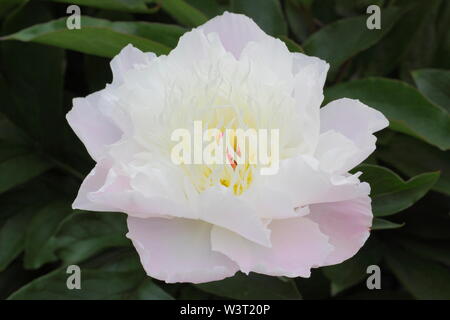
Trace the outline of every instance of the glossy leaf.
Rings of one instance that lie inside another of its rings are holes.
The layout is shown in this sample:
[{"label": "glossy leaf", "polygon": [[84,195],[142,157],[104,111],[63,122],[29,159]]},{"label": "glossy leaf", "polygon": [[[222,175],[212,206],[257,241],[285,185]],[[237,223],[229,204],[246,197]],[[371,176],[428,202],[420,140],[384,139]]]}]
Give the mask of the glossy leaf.
[{"label": "glossy leaf", "polygon": [[449,269],[435,262],[417,257],[406,251],[390,246],[387,252],[386,260],[392,271],[406,289],[418,299],[429,299],[450,300],[450,288],[447,283],[450,283],[450,271]]},{"label": "glossy leaf", "polygon": [[278,0],[258,0],[258,5],[255,5],[253,2],[245,0],[231,0],[231,11],[238,13],[242,13],[250,17],[268,34],[275,36],[287,35],[287,27],[283,15],[280,4]]},{"label": "glossy leaf", "polygon": [[24,263],[26,268],[33,269],[40,268],[44,263],[55,261],[57,258],[54,252],[56,248],[57,244],[54,237],[58,230],[63,220],[67,219],[72,212],[69,203],[62,201],[54,201],[36,212],[27,226],[26,234]]},{"label": "glossy leaf", "polygon": [[178,22],[183,25],[191,27],[196,27],[200,25],[205,23],[208,19],[205,14],[193,6],[188,3],[190,2],[183,0],[165,0],[160,2],[161,7],[164,10]]},{"label": "glossy leaf", "polygon": [[124,47],[130,43],[145,52],[153,52],[157,54],[167,54],[176,44],[180,36],[184,33],[184,29],[177,26],[157,23],[137,22],[111,22],[107,20],[85,16],[81,16],[81,29],[68,29],[66,25],[66,18],[64,18],[33,26],[2,38],[4,40],[17,40],[25,42],[33,42],[51,45],[90,54],[106,57],[113,57]]},{"label": "glossy leaf", "polygon": [[381,29],[369,30],[366,25],[368,16],[366,15],[344,19],[328,25],[311,35],[303,44],[306,53],[309,55],[317,56],[329,62],[331,66],[331,72],[335,71],[340,65],[350,58],[373,45],[385,36],[393,26],[402,13],[401,9],[391,8],[383,10],[383,25]]},{"label": "glossy leaf", "polygon": [[425,195],[436,182],[439,178],[439,173],[425,173],[414,177],[407,181],[405,181],[399,176],[389,169],[374,165],[368,165],[364,164],[356,168],[355,171],[362,171],[363,173],[360,179],[370,184],[371,188],[372,208],[374,216],[378,217],[391,215],[401,211],[409,207]]},{"label": "glossy leaf", "polygon": [[374,218],[373,220],[371,229],[374,230],[380,230],[395,229],[403,227],[406,224],[404,223],[395,223],[384,219],[378,218]]},{"label": "glossy leaf", "polygon": [[446,70],[432,69],[421,69],[421,70],[412,71],[412,75],[416,84],[416,85],[423,95],[424,95],[431,101],[444,109],[448,112],[450,112],[450,71]]},{"label": "glossy leaf", "polygon": [[153,13],[158,8],[153,0],[129,0],[125,1],[121,0],[100,0],[102,1],[94,0],[51,0],[51,1],[91,7],[103,9],[108,10],[114,10],[127,12],[134,13]]},{"label": "glossy leaf", "polygon": [[433,260],[450,266],[450,240],[432,240],[428,239],[426,240],[410,237],[402,237],[400,236],[395,238],[395,243],[412,253],[419,255],[423,258]]},{"label": "glossy leaf", "polygon": [[444,150],[450,149],[450,118],[449,114],[429,101],[414,88],[407,84],[400,81],[383,78],[368,78],[339,84],[330,88],[325,91],[326,100],[329,101],[344,97],[358,99],[369,106],[381,111],[389,120],[391,129],[417,137]]},{"label": "glossy leaf", "polygon": [[369,50],[365,56],[363,64],[365,75],[386,75],[392,72],[404,62],[410,64],[414,56],[422,60],[429,60],[433,54],[435,47],[434,35],[427,34],[428,38],[421,36],[421,31],[434,23],[432,15],[433,11],[439,6],[440,0],[419,1],[415,0],[399,0],[394,4],[400,6],[406,11],[396,24],[396,25],[379,44]]},{"label": "glossy leaf", "polygon": [[423,173],[431,171],[440,171],[440,177],[433,189],[446,194],[450,195],[450,151],[441,151],[416,139],[403,135],[398,134],[387,139],[387,143],[380,147],[377,154],[381,159],[398,169],[398,171],[411,177]]},{"label": "glossy leaf", "polygon": [[8,144],[0,141],[0,193],[4,192],[16,186],[26,182],[43,173],[52,167],[51,163],[45,159],[24,148]]},{"label": "glossy leaf", "polygon": [[[295,283],[289,279],[281,279],[260,274],[252,273],[249,276],[239,273],[233,277],[222,280],[196,285],[200,289],[218,296],[223,297],[237,299],[261,300],[270,299],[301,299],[301,296],[296,287]],[[270,291],[266,289],[270,287]]]},{"label": "glossy leaf", "polygon": [[299,52],[303,53],[304,51],[302,47],[297,43],[293,40],[285,36],[280,36],[279,39],[283,41],[290,52]]},{"label": "glossy leaf", "polygon": [[361,282],[368,277],[367,271],[367,267],[371,265],[378,265],[382,258],[382,252],[383,254],[382,246],[375,238],[371,237],[355,256],[339,264],[322,268],[325,275],[332,281],[331,289],[333,296]]},{"label": "glossy leaf", "polygon": [[127,232],[126,223],[126,217],[122,214],[112,213],[77,212],[63,222],[56,236],[58,249],[57,254],[65,263],[70,264],[78,263],[108,248],[114,247],[131,246],[130,241],[124,236]]},{"label": "glossy leaf", "polygon": [[66,272],[65,268],[61,268],[42,277],[36,279],[20,289],[9,297],[9,299],[16,300],[43,300],[98,300],[102,299],[109,300],[164,300],[172,298],[155,284],[152,280],[142,273],[133,271],[131,272],[116,272],[86,269],[81,269],[81,290],[68,290],[66,283],[69,276]]},{"label": "glossy leaf", "polygon": [[[65,67],[63,50],[31,43],[3,42],[1,46],[1,52],[2,74],[0,74],[0,95],[2,99],[0,110],[10,121],[23,130],[36,142],[42,147],[49,151],[54,152],[60,148],[62,143],[62,135],[54,132],[62,133],[64,126],[64,118],[62,110],[62,90],[64,83],[64,75]],[[15,11],[4,21],[3,33],[13,33],[29,25],[53,19],[49,9],[40,2],[30,2],[19,10]]]}]

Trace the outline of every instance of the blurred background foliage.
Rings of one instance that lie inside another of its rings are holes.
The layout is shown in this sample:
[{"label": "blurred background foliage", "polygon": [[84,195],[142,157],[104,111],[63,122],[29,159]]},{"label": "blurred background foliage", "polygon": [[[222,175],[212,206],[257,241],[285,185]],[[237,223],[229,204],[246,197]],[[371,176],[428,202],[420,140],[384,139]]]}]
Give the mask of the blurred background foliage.
[{"label": "blurred background foliage", "polygon": [[[0,47],[0,298],[19,299],[368,299],[450,299],[450,124],[450,0],[137,0],[1,0],[0,5],[1,38]],[[339,265],[314,270],[310,279],[289,279],[252,274],[248,276],[240,274],[226,280],[199,285],[185,284],[166,284],[146,276],[126,233],[125,215],[121,213],[100,213],[72,211],[71,205],[82,179],[94,165],[83,146],[68,126],[64,116],[71,107],[71,99],[103,88],[112,79],[108,61],[130,42],[142,50],[165,54],[176,46],[179,35],[226,10],[243,13],[253,18],[266,32],[283,40],[291,51],[299,51],[326,59],[331,66],[325,89],[325,100],[347,97],[356,98],[383,112],[390,119],[390,127],[378,135],[378,150],[358,170],[363,171],[362,179],[372,184],[374,223],[370,239],[357,255]],[[76,263],[82,267],[82,290],[66,290],[66,266]],[[382,30],[368,30],[366,7],[377,3],[382,9]],[[367,290],[367,265],[378,264],[382,272],[381,290]],[[68,4],[80,4],[82,30],[66,29]]]}]

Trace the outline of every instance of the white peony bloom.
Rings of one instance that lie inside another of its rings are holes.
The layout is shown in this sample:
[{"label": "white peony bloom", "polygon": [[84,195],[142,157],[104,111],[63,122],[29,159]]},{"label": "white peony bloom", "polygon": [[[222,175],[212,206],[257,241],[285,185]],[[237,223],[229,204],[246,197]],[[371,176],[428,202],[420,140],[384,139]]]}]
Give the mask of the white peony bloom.
[{"label": "white peony bloom", "polygon": [[[121,211],[128,215],[129,237],[138,251],[143,266],[149,276],[168,282],[208,282],[232,276],[238,271],[290,277],[309,277],[311,268],[339,263],[353,256],[367,240],[372,222],[370,186],[348,172],[375,150],[375,132],[387,126],[388,122],[381,113],[356,100],[340,99],[320,108],[323,98],[323,88],[329,66],[325,61],[299,53],[290,53],[282,41],[266,35],[251,19],[243,15],[224,13],[181,37],[177,46],[169,55],[156,57],[153,53],[144,53],[129,44],[112,60],[113,82],[104,89],[83,98],[75,98],[67,119],[97,164],[82,184],[73,207],[93,211]],[[279,129],[279,167],[276,174],[263,175],[258,165],[226,163],[219,165],[174,163],[171,153],[177,143],[170,138],[175,129],[183,128],[192,131],[194,121],[202,121],[206,128],[231,129]]]}]

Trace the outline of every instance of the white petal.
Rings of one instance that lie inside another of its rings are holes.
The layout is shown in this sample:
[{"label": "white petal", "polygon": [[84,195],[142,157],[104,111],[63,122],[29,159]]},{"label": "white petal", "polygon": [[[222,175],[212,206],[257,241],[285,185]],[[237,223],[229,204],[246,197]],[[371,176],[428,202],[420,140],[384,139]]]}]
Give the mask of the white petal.
[{"label": "white petal", "polygon": [[129,177],[121,174],[114,169],[110,169],[103,186],[97,190],[92,190],[87,196],[89,200],[98,204],[105,206],[110,206],[115,209],[109,211],[119,211],[124,212],[131,216],[142,218],[157,217],[167,216],[168,217],[186,217],[190,218],[194,216],[194,213],[182,203],[179,202],[157,192],[145,194],[134,188]]},{"label": "white petal", "polygon": [[77,196],[72,205],[73,208],[76,209],[98,211],[114,211],[116,210],[109,205],[100,204],[93,202],[88,198],[88,194],[101,188],[105,184],[106,178],[111,167],[111,161],[103,160],[96,165],[85,179],[81,185]]},{"label": "white petal", "polygon": [[238,269],[235,263],[221,253],[212,251],[210,241],[211,225],[197,220],[175,219],[160,219],[156,218],[144,219],[129,217],[127,221],[129,230],[127,236],[131,239],[139,254],[143,267],[149,276],[171,283],[176,282],[188,282],[199,283],[220,280],[233,275]]},{"label": "white petal", "polygon": [[258,42],[268,38],[269,36],[263,32],[253,20],[244,15],[224,12],[224,14],[216,17],[199,27],[206,34],[214,32],[218,34],[225,49],[230,52],[237,58],[239,58],[242,51],[250,41]]},{"label": "white petal", "polygon": [[323,100],[323,88],[329,67],[329,64],[318,58],[305,55],[297,52],[294,56],[295,89],[294,95],[295,97],[298,111],[302,117],[299,125],[302,129],[302,133],[304,142],[303,149],[300,151],[304,154],[312,154],[317,146],[320,129],[320,106]]},{"label": "white petal", "polygon": [[353,142],[360,151],[351,157],[350,157],[343,169],[348,171],[360,163],[370,155],[375,149],[376,137],[372,134],[388,126],[389,122],[381,112],[369,107],[357,100],[344,98],[332,102],[328,104],[320,110],[321,133],[332,130],[340,133]]},{"label": "white petal", "polygon": [[315,153],[315,157],[319,160],[321,169],[330,173],[343,173],[347,172],[352,168],[348,166],[358,155],[360,150],[352,141],[340,133],[332,130],[322,133],[319,137],[319,141]]},{"label": "white petal", "polygon": [[372,223],[371,200],[367,195],[359,198],[338,202],[315,204],[310,206],[310,213],[307,217],[316,222],[319,226],[321,231],[329,237],[329,241],[334,247],[334,249],[326,260],[325,264],[328,265],[340,263],[355,255],[365,242],[369,236]]},{"label": "white petal", "polygon": [[251,272],[256,272],[275,276],[302,277],[309,277],[311,268],[322,265],[333,248],[328,242],[328,237],[321,233],[317,224],[308,219],[303,217],[298,218],[275,220],[268,226],[272,231],[272,248],[263,247],[247,240],[222,228],[214,227],[211,235],[212,249],[226,255],[238,264],[241,270],[246,273]]},{"label": "white petal", "polygon": [[251,206],[230,193],[229,189],[222,187],[216,187],[208,189],[201,194],[199,199],[200,207],[200,218],[212,224],[223,227],[237,233],[250,240],[265,246],[270,246],[270,232]]},{"label": "white petal", "polygon": [[124,79],[124,74],[130,70],[139,68],[143,66],[148,65],[152,59],[157,56],[153,53],[145,53],[129,44],[122,49],[120,53],[113,58],[110,63],[113,75],[113,83],[118,84],[122,83]]},{"label": "white petal", "polygon": [[313,158],[303,156],[284,160],[280,162],[280,168],[278,174],[271,176],[267,176],[267,181],[274,189],[279,190],[290,196],[291,202],[297,207],[305,206],[313,203],[317,203],[346,200],[354,198],[355,194],[362,195],[368,194],[370,190],[370,186],[366,183],[360,183],[358,178],[359,174],[353,175],[332,175],[321,170],[317,161]]},{"label": "white petal", "polygon": [[66,117],[69,124],[80,139],[84,144],[91,157],[97,161],[104,157],[107,146],[117,141],[121,138],[123,132],[111,119],[101,111],[101,107],[107,109],[113,107],[113,104],[108,97],[107,88],[98,92],[92,94],[84,98],[77,98],[73,99],[73,107]]},{"label": "white petal", "polygon": [[258,74],[263,74],[271,81],[264,81],[267,83],[279,83],[280,80],[292,81],[293,56],[289,51],[286,46],[281,40],[269,37],[258,42],[250,42],[243,50],[240,57],[240,61],[248,61],[248,63],[253,65],[257,70]]}]

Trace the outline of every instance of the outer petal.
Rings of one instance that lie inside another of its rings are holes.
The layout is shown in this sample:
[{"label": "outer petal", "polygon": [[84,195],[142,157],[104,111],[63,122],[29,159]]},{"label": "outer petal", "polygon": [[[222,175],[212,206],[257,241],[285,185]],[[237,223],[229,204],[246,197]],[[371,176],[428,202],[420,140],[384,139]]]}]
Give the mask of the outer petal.
[{"label": "outer petal", "polygon": [[363,245],[369,236],[372,223],[371,200],[368,196],[364,196],[350,200],[335,202],[316,204],[310,206],[310,213],[307,217],[315,222],[319,225],[321,231],[329,237],[329,241],[335,248],[325,262],[325,265],[337,264],[353,256]]},{"label": "outer petal", "polygon": [[[191,218],[195,214],[186,206],[157,192],[148,194],[145,194],[134,187],[128,176],[122,175],[112,168],[108,174],[104,185],[99,190],[94,190],[88,194],[88,199],[95,203],[113,208],[107,211],[119,211],[127,213],[128,215],[142,218],[157,217],[186,217]],[[153,179],[149,178],[158,187],[158,180],[154,176]]]},{"label": "outer petal", "polygon": [[144,219],[129,217],[128,222],[129,233],[127,235],[132,241],[138,252],[143,266],[149,276],[171,283],[176,282],[188,282],[199,283],[220,280],[233,275],[238,269],[237,265],[222,254],[211,250],[210,239],[211,225],[197,220],[175,219],[160,219],[156,218]]},{"label": "outer petal", "polygon": [[330,130],[333,130],[340,133],[353,142],[360,151],[350,157],[341,171],[348,171],[357,165],[369,156],[375,149],[376,137],[372,134],[388,126],[389,122],[381,112],[369,107],[357,100],[344,98],[331,102],[320,110],[321,132],[324,133]]},{"label": "outer petal", "polygon": [[266,82],[271,83],[276,83],[282,80],[286,80],[286,84],[292,81],[293,56],[289,51],[284,43],[280,40],[275,38],[268,37],[258,42],[251,42],[243,49],[240,57],[241,61],[248,61],[248,63],[254,65],[258,70],[260,74],[261,72],[260,68],[268,69],[267,78],[271,80]]},{"label": "outer petal", "polygon": [[108,88],[90,95],[85,98],[77,98],[73,99],[73,107],[70,112],[66,115],[69,124],[85,146],[90,155],[94,160],[98,161],[105,155],[106,146],[118,141],[122,135],[122,131],[114,124],[112,120],[99,109],[103,107],[110,108],[112,103],[109,99],[107,93]]},{"label": "outer petal", "polygon": [[242,51],[250,41],[261,41],[268,38],[269,36],[263,32],[253,20],[244,15],[225,12],[225,13],[210,20],[203,25],[199,27],[206,34],[213,32],[218,33],[221,41],[225,49],[233,54],[237,58],[239,58]]},{"label": "outer petal", "polygon": [[359,156],[360,152],[359,148],[349,139],[342,134],[338,132],[330,130],[321,134],[319,140],[315,153],[315,157],[319,160],[321,169],[329,173],[346,173],[349,169],[349,163],[352,163],[355,158]]},{"label": "outer petal", "polygon": [[[77,209],[99,211],[118,211],[127,213],[128,215],[142,218],[157,217],[193,217],[194,213],[185,205],[170,199],[166,196],[148,189],[145,194],[133,186],[132,182],[128,176],[122,175],[114,168],[111,167],[111,161],[107,160],[101,160],[83,182],[80,188],[78,195],[73,204],[72,207]],[[153,187],[158,187],[157,177],[153,177]]]},{"label": "outer petal", "polygon": [[212,249],[226,255],[238,264],[241,270],[246,273],[253,271],[256,272],[276,276],[301,277],[309,277],[311,268],[322,265],[333,248],[328,242],[328,237],[323,234],[319,229],[318,225],[305,217],[288,219],[275,220],[268,226],[272,231],[272,248],[267,248],[249,241],[227,230],[218,227],[214,227],[211,235]]},{"label": "outer petal", "polygon": [[227,188],[224,187],[220,188],[210,188],[202,193],[199,200],[200,206],[200,219],[235,232],[250,240],[265,246],[271,247],[270,238],[270,231],[257,215],[256,211],[242,200],[231,194]]},{"label": "outer petal", "polygon": [[72,205],[73,208],[76,209],[98,211],[114,211],[110,206],[96,203],[91,201],[88,197],[89,193],[99,189],[105,184],[106,178],[111,167],[111,162],[107,160],[103,160],[96,165],[85,179],[81,185],[77,196]]},{"label": "outer petal", "polygon": [[281,191],[290,196],[292,205],[293,203],[295,208],[315,203],[338,201],[352,199],[359,195],[360,196],[367,195],[370,190],[370,186],[366,183],[359,183],[358,174],[352,175],[335,175],[322,171],[318,162],[314,158],[303,156],[284,160],[280,162],[280,168],[278,174],[270,176],[266,176],[266,183],[276,190]]},{"label": "outer petal", "polygon": [[149,64],[152,59],[157,56],[153,53],[145,53],[129,44],[122,49],[120,53],[111,60],[110,64],[112,71],[114,84],[120,84],[124,79],[124,75],[128,70],[136,69]]},{"label": "outer petal", "polygon": [[294,95],[296,102],[298,111],[302,116],[299,126],[302,128],[304,144],[301,152],[304,154],[313,154],[317,144],[320,130],[320,106],[323,100],[323,88],[329,67],[329,64],[318,58],[305,55],[297,52],[294,56],[293,71],[295,75],[295,86]]},{"label": "outer petal", "polygon": [[122,81],[125,73],[132,69],[139,68],[143,65],[148,64],[155,55],[144,53],[128,44],[111,62],[111,67],[113,72],[114,80],[113,85],[90,95],[85,98],[77,98],[73,99],[73,108],[66,116],[67,120],[74,131],[84,144],[92,158],[97,161],[104,157],[106,146],[118,141],[122,136],[125,125],[115,122],[124,115],[116,116],[120,112],[116,105],[117,101],[113,94],[114,86],[119,85]]}]

